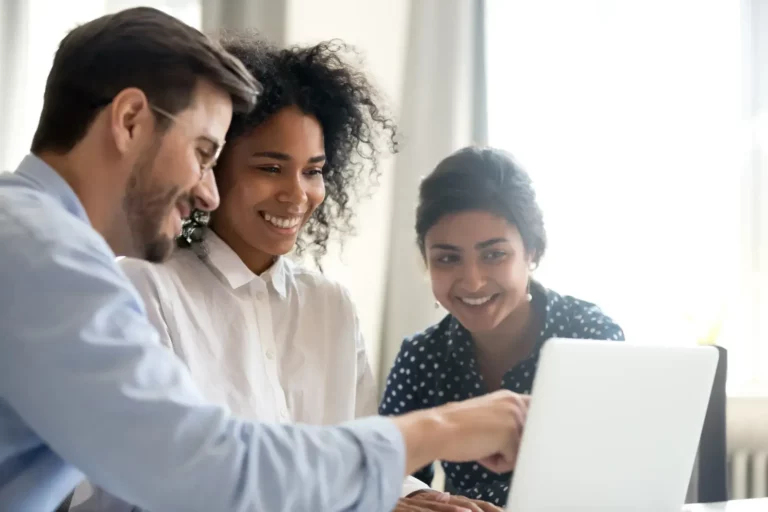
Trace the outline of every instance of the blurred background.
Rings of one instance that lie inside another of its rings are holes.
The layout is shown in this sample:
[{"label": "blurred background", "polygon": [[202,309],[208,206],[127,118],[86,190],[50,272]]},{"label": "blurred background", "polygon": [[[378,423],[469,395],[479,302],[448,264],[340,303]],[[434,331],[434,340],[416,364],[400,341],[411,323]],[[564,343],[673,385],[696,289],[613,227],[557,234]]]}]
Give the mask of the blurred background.
[{"label": "blurred background", "polygon": [[443,157],[467,143],[489,144],[510,150],[531,174],[543,209],[551,246],[535,276],[547,287],[597,303],[623,327],[630,341],[672,344],[719,344],[729,349],[729,443],[762,452],[764,466],[768,441],[759,446],[753,425],[768,425],[768,343],[768,130],[768,1],[764,0],[249,0],[78,0],[0,0],[0,168],[13,169],[27,152],[39,115],[45,81],[58,41],[73,27],[98,15],[138,5],[153,5],[210,34],[222,28],[253,28],[280,44],[306,44],[337,37],[355,46],[399,121],[402,134],[401,153],[387,161],[379,188],[358,209],[357,236],[332,249],[325,262],[326,273],[345,284],[356,301],[375,373],[385,376],[403,337],[422,329],[445,313],[435,309],[425,270],[415,245],[414,210],[418,182]]}]

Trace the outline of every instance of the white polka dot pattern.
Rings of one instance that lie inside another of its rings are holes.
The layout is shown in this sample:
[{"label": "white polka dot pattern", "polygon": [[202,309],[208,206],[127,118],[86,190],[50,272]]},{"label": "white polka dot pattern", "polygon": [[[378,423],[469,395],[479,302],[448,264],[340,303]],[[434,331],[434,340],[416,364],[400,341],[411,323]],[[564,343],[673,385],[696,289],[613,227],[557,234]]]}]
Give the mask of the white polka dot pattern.
[{"label": "white polka dot pattern", "polygon": [[[395,415],[481,395],[487,392],[482,377],[477,371],[473,353],[471,336],[450,314],[439,323],[404,341],[388,378],[385,394],[380,406],[380,414]],[[534,302],[543,305],[544,321],[534,350],[527,358],[506,372],[501,386],[518,393],[529,394],[535,374],[539,352],[545,340],[555,337],[565,337],[587,339],[624,340],[624,332],[595,305],[569,296],[562,296],[538,285],[533,288]],[[448,490],[468,497],[488,501],[503,507],[507,497],[511,474],[499,475],[490,472],[476,463],[443,463]],[[433,479],[431,465],[414,475],[428,483]]]}]

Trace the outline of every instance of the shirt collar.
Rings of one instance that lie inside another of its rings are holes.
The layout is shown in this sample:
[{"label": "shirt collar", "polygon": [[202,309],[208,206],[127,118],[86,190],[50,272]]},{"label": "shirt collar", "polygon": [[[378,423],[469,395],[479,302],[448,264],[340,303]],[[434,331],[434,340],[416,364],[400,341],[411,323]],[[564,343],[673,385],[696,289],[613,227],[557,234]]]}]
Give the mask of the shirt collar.
[{"label": "shirt collar", "polygon": [[259,276],[253,273],[233,250],[209,228],[205,235],[205,260],[209,267],[216,271],[234,290],[252,282],[258,283],[265,286],[270,282],[282,300],[287,297],[287,275],[290,271],[290,266],[284,257],[278,257],[273,265],[266,271]]},{"label": "shirt collar", "polygon": [[36,185],[40,191],[41,190],[51,196],[64,206],[66,210],[77,217],[81,220],[90,225],[90,221],[86,211],[78,197],[70,186],[59,174],[59,173],[37,156],[32,154],[27,154],[19,165],[15,174],[22,176]]},{"label": "shirt collar", "polygon": [[546,288],[536,281],[531,281],[531,294],[533,298],[533,305],[540,319],[541,326],[533,352],[537,356],[545,341],[554,335],[553,309],[558,296],[556,293]]}]

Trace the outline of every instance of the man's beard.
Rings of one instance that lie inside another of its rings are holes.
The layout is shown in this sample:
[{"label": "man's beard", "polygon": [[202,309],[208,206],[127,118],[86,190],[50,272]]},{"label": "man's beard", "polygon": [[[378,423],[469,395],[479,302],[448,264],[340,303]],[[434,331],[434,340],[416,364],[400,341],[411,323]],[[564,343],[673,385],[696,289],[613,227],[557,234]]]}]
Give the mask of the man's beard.
[{"label": "man's beard", "polygon": [[179,192],[179,188],[161,189],[157,187],[152,187],[152,169],[160,146],[159,141],[147,153],[145,157],[137,162],[130,177],[123,203],[123,208],[127,222],[127,226],[131,242],[133,256],[153,262],[162,262],[170,256],[174,247],[174,240],[162,232],[163,225],[175,203]]}]

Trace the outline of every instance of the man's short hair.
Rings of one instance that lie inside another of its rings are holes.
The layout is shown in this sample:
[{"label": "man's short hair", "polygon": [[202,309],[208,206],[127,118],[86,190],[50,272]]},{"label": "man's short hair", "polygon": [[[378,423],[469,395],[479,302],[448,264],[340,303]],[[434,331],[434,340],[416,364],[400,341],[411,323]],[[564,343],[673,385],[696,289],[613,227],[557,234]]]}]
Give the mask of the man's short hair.
[{"label": "man's short hair", "polygon": [[201,32],[154,8],[139,7],[100,17],[73,29],[60,43],[47,81],[42,112],[32,144],[32,152],[50,151],[68,152],[83,138],[98,113],[123,89],[134,87],[142,90],[152,105],[173,114],[190,107],[198,80],[206,80],[230,95],[235,112],[251,111],[261,88],[259,83],[238,60]]}]

